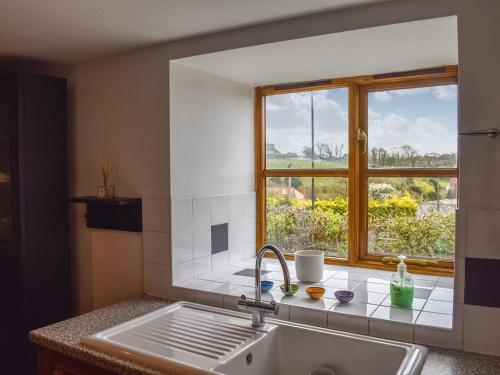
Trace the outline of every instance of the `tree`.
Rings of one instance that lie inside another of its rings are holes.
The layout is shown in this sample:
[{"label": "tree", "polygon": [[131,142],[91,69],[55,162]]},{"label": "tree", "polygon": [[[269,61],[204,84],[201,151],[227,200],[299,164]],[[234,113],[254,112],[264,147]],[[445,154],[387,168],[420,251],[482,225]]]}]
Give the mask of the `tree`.
[{"label": "tree", "polygon": [[302,153],[305,158],[312,159],[313,154],[312,153],[312,148],[307,146],[304,146]]}]

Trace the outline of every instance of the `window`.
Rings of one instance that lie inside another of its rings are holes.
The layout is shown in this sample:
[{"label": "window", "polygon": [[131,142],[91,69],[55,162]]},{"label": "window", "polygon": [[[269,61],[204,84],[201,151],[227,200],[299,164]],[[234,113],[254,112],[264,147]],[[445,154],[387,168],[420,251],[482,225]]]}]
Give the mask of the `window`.
[{"label": "window", "polygon": [[455,233],[455,209],[457,205],[457,66],[452,66],[400,74],[347,78],[301,84],[260,87],[256,89],[256,176],[258,203],[257,239],[260,244],[271,242],[277,244],[290,256],[298,249],[319,249],[325,251],[327,262],[386,268],[396,255],[406,254],[413,269],[426,268],[426,272],[450,273],[453,268]]}]

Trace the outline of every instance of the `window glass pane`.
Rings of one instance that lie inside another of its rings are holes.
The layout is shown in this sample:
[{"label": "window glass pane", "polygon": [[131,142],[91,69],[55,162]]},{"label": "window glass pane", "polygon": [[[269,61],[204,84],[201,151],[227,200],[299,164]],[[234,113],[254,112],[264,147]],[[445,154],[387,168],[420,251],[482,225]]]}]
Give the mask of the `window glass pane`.
[{"label": "window glass pane", "polygon": [[343,88],[335,89],[267,96],[265,104],[266,128],[266,168],[270,169],[333,168],[347,168],[348,146],[348,88]]},{"label": "window glass pane", "polygon": [[269,177],[266,182],[266,242],[277,244],[282,250],[289,252],[304,249],[315,249],[325,251],[326,256],[347,258],[348,234],[348,193],[347,178],[307,177]]},{"label": "window glass pane", "polygon": [[405,254],[413,257],[422,258],[453,259],[455,244],[455,211],[457,203],[457,178],[424,178],[378,177],[368,179],[368,249],[369,253],[396,255]]},{"label": "window glass pane", "polygon": [[457,84],[440,86],[372,92],[368,94],[368,151],[369,168],[453,168],[457,166]]}]

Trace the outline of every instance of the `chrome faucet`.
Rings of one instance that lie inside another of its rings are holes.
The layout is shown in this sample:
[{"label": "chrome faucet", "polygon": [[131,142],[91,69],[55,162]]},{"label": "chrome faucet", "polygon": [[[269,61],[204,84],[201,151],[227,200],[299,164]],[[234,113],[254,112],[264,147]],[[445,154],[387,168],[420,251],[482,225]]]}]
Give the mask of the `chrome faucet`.
[{"label": "chrome faucet", "polygon": [[252,326],[257,327],[262,327],[265,323],[265,314],[271,314],[278,315],[279,311],[279,306],[273,299],[271,302],[261,301],[261,272],[262,258],[268,250],[272,251],[277,257],[283,270],[285,289],[285,295],[291,295],[291,283],[289,270],[284,257],[277,246],[270,244],[266,244],[260,248],[257,254],[255,270],[255,299],[250,299],[243,295],[242,295],[237,304],[239,309],[240,309],[252,312]]}]

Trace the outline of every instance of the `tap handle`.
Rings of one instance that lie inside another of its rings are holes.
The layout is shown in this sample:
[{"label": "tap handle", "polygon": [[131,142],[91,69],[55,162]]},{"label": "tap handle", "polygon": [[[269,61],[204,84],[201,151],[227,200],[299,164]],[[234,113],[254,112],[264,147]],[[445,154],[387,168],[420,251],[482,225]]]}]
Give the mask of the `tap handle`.
[{"label": "tap handle", "polygon": [[256,311],[268,314],[278,315],[279,311],[279,306],[276,301],[273,300],[269,302],[247,298],[245,295],[242,295],[239,300],[237,304],[239,309],[243,310],[252,311]]}]

